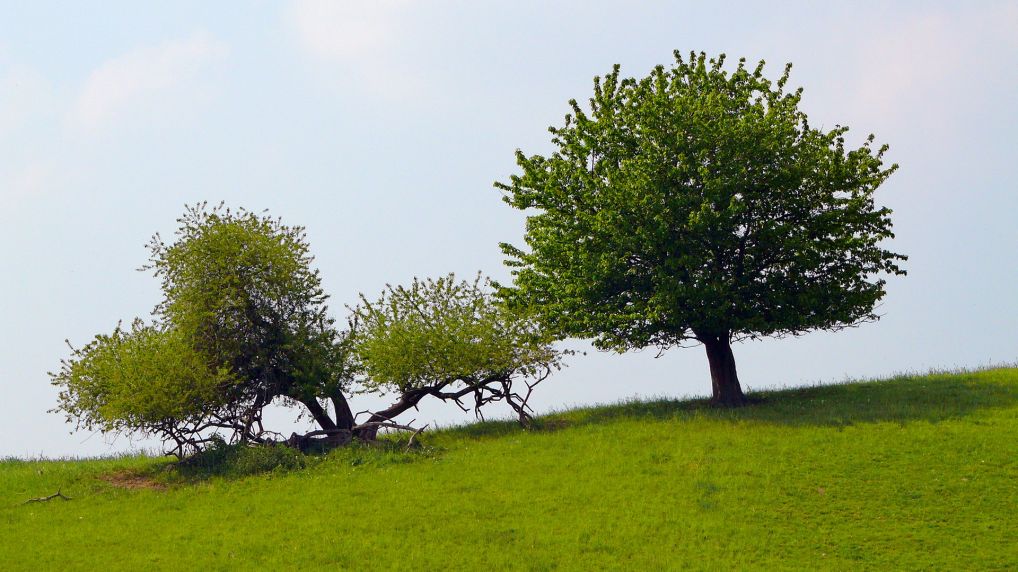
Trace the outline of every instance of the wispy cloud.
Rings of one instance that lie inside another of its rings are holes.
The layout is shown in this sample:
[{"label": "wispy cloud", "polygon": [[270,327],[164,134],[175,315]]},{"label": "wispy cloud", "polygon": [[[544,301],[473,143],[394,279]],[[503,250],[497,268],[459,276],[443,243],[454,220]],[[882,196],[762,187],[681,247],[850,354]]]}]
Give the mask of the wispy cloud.
[{"label": "wispy cloud", "polygon": [[325,59],[354,61],[361,58],[370,58],[397,38],[401,24],[400,11],[410,4],[405,0],[378,0],[370,2],[315,0],[297,0],[292,6],[291,15],[302,47],[312,54]]},{"label": "wispy cloud", "polygon": [[320,64],[332,67],[355,80],[375,94],[399,100],[409,94],[419,94],[424,87],[423,76],[405,61],[410,43],[404,42],[409,32],[410,12],[414,5],[410,0],[375,0],[371,2],[360,2],[352,0],[294,0],[287,12],[288,22],[302,51]]},{"label": "wispy cloud", "polygon": [[33,69],[22,65],[0,63],[0,203],[4,206],[0,215],[5,219],[14,216],[20,205],[44,195],[52,188],[56,174],[51,158],[41,156],[38,151],[40,138],[44,138],[51,130],[55,116],[53,111],[56,99],[51,83]]},{"label": "wispy cloud", "polygon": [[108,60],[92,71],[81,90],[72,113],[74,125],[87,129],[95,129],[127,113],[139,112],[161,116],[173,102],[189,103],[188,93],[200,92],[202,75],[210,66],[226,57],[228,49],[224,43],[205,33],[199,33],[187,38],[170,41],[157,46],[140,48]]}]

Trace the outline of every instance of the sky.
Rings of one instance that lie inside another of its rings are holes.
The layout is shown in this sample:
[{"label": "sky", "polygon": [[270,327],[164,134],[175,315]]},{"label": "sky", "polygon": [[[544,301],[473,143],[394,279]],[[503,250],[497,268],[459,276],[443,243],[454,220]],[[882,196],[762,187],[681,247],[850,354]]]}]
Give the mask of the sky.
[{"label": "sky", "polygon": [[[158,448],[152,440],[76,432],[53,412],[57,392],[47,377],[69,353],[64,339],[78,346],[134,317],[147,317],[160,296],[156,279],[136,269],[146,262],[145,244],[153,233],[171,236],[185,205],[205,200],[270,212],[306,229],[335,317],[344,318],[346,305],[416,277],[483,273],[506,280],[498,242],[521,243],[524,215],[502,203],[492,184],[517,172],[513,152],[551,153],[549,126],[561,124],[571,98],[586,101],[594,78],[621,63],[623,75],[642,77],[655,65],[671,63],[673,49],[767,60],[767,75],[776,79],[786,61],[794,64],[790,85],[804,87],[803,107],[814,126],[849,125],[851,143],[873,132],[901,168],[877,191],[877,203],[892,208],[896,238],[887,246],[908,255],[908,276],[889,280],[879,322],[846,331],[741,343],[734,347],[741,380],[747,389],[786,387],[894,374],[1018,362],[1018,105],[1018,2],[786,2],[430,1],[380,0],[366,2],[308,0],[291,2],[62,3],[6,1],[0,8],[0,306],[4,322],[0,340],[0,456],[86,456]],[[586,352],[538,388],[532,401],[538,412],[632,398],[702,396],[710,391],[703,348],[625,353]],[[450,404],[430,404],[416,414],[416,424],[450,425],[471,419]],[[281,409],[269,417],[280,427],[309,427],[309,422]],[[356,396],[353,410],[381,407],[385,399]],[[590,350],[584,341],[567,341],[565,347]]]}]

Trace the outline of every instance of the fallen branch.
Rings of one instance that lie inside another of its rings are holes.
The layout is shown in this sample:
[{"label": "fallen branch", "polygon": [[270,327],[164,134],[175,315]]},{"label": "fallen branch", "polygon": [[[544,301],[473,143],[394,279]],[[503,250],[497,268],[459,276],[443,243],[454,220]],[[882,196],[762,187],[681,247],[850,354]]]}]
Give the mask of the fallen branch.
[{"label": "fallen branch", "polygon": [[388,428],[412,432],[417,432],[421,431],[413,427],[408,424],[404,425],[389,421],[373,421],[356,425],[351,429],[355,433],[360,430],[370,428]]},{"label": "fallen branch", "polygon": [[73,499],[62,494],[60,490],[55,493],[44,497],[32,498],[27,500],[22,504],[28,504],[34,502],[46,502],[55,498],[60,498],[66,501]]},{"label": "fallen branch", "polygon": [[414,438],[429,426],[426,424],[420,428],[415,431],[410,437],[404,452],[409,452],[413,444]]}]

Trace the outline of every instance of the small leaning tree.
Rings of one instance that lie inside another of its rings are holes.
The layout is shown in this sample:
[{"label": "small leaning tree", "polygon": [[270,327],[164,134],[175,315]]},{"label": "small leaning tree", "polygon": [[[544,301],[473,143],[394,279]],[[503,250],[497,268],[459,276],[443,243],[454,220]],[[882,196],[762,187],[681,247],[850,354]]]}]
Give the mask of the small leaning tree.
[{"label": "small leaning tree", "polygon": [[525,428],[532,420],[529,399],[536,385],[562,366],[563,351],[552,347],[553,338],[526,312],[512,310],[497,301],[490,281],[479,274],[473,281],[457,280],[453,274],[435,279],[415,280],[408,286],[389,286],[372,302],[362,295],[360,305],[354,309],[353,346],[364,378],[360,383],[369,391],[394,394],[398,397],[390,407],[372,414],[359,433],[362,438],[372,438],[379,425],[392,422],[395,417],[417,406],[425,397],[453,402],[466,412],[471,408],[480,419],[483,407],[499,401],[507,404]]},{"label": "small leaning tree", "polygon": [[764,62],[750,70],[741,59],[733,72],[724,69],[725,55],[707,60],[706,54],[691,54],[687,61],[677,51],[673,67],[658,66],[645,79],[620,78],[619,67],[595,81],[588,111],[574,101],[562,127],[550,129],[555,150],[550,156],[516,154],[521,173],[497,185],[509,205],[528,212],[525,249],[502,243],[515,283],[500,293],[514,305],[537,308],[545,324],[563,336],[591,337],[597,347],[620,351],[655,346],[662,350],[694,341],[705,345],[712,381],[712,402],[730,406],[745,403],[730,345],[733,341],[838,329],[877,319],[874,307],[885,294],[883,275],[905,275],[898,263],[907,257],[881,248],[881,241],[893,237],[889,209],[874,205],[874,192],[898,167],[882,164],[887,145],[874,149],[871,134],[859,148],[846,148],[843,125],[826,131],[811,126],[799,106],[802,90],[785,91],[791,64],[774,84],[763,75]]}]

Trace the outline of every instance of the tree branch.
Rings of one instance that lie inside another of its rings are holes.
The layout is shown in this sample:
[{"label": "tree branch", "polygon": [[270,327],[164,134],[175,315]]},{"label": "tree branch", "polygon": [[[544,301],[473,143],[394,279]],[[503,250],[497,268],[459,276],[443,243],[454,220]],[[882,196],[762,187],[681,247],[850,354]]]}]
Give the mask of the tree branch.
[{"label": "tree branch", "polygon": [[55,498],[59,498],[66,501],[72,500],[71,498],[66,496],[62,494],[58,488],[58,491],[54,494],[42,497],[28,499],[22,504],[27,504],[35,502],[46,502],[51,500]]}]

